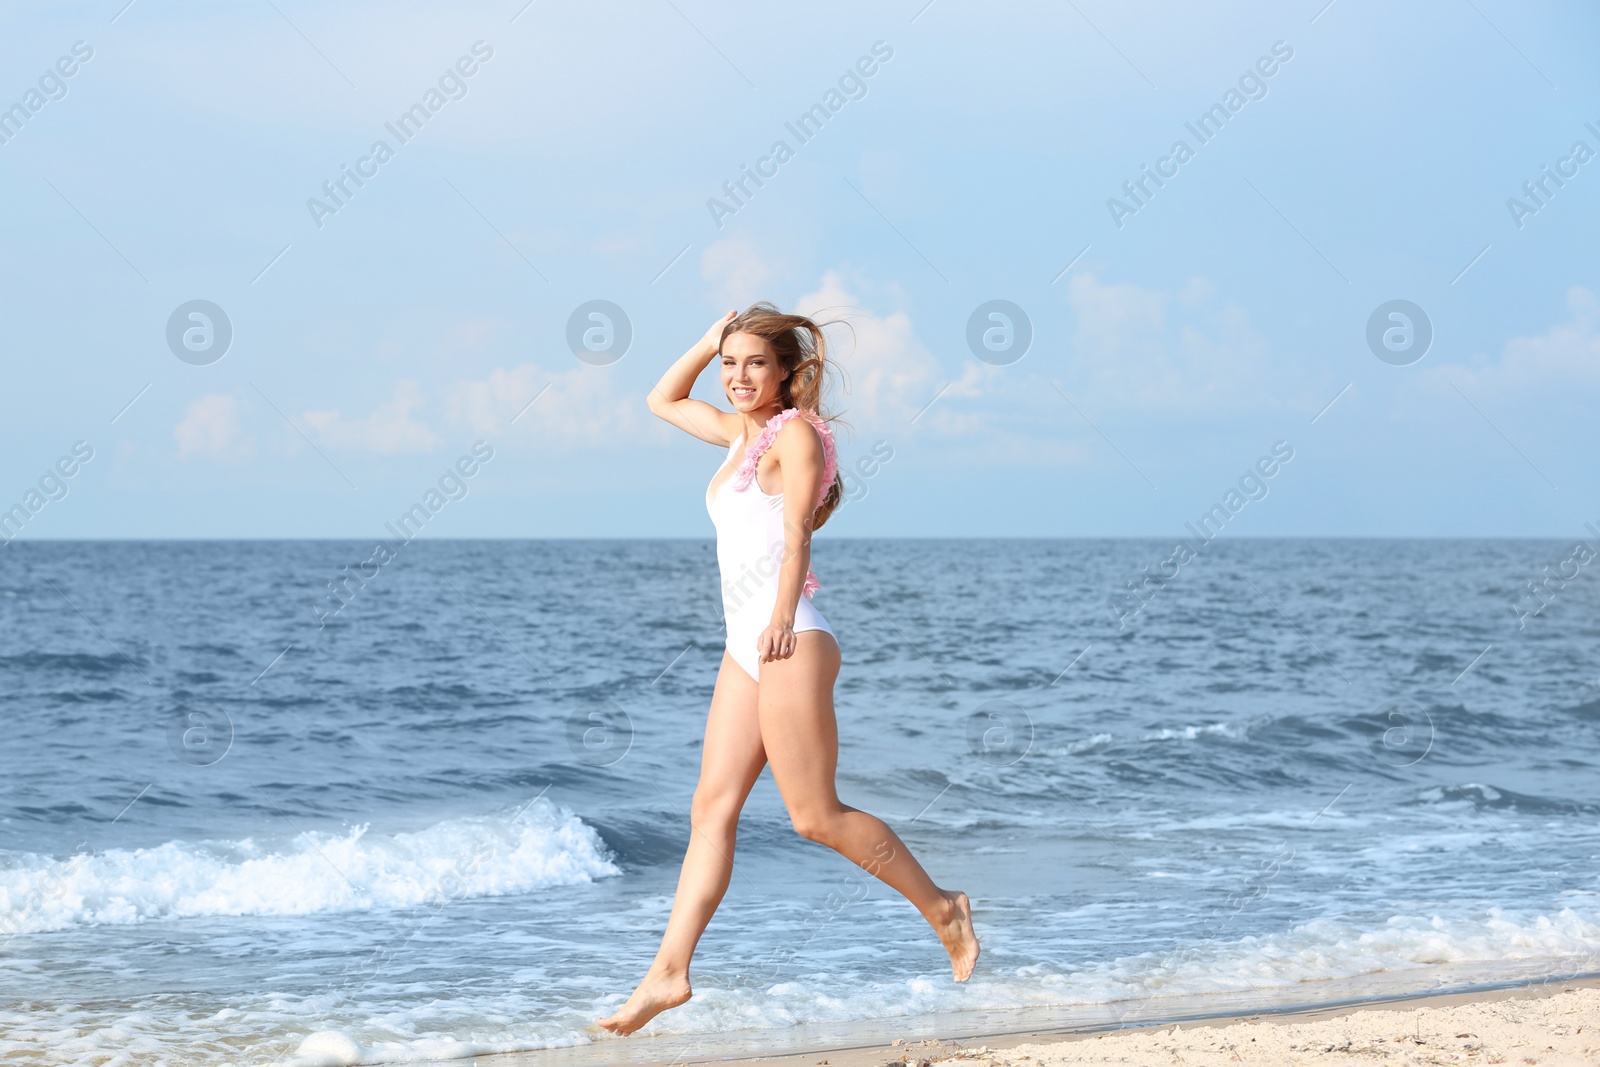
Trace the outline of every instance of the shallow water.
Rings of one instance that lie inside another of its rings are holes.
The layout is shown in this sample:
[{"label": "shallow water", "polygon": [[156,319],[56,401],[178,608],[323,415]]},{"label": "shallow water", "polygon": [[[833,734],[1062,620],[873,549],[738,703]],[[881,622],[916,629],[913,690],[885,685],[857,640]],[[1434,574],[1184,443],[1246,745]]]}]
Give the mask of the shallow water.
[{"label": "shallow water", "polygon": [[[737,1031],[943,1013],[1107,1004],[1130,1019],[1155,997],[1279,1000],[1364,976],[1375,990],[1580,969],[1600,951],[1599,664],[1595,581],[1583,573],[1519,628],[1517,601],[1571,545],[1525,541],[1215,541],[1134,614],[1109,599],[1172,551],[1156,541],[828,541],[817,544],[818,604],[841,639],[841,796],[891,821],[939,881],[973,894],[985,955],[973,982],[956,987],[937,944],[909,906],[838,857],[794,836],[767,777],[746,810],[733,885],[697,956],[694,1000],[652,1026],[713,1050]],[[654,953],[684,848],[703,717],[721,655],[713,545],[700,542],[414,542],[331,611],[326,584],[371,555],[371,545],[334,542],[15,543],[0,577],[6,729],[0,776],[0,1062],[287,1063],[308,1033],[339,1031],[375,1061],[584,1043],[586,1023],[619,1003]]]}]

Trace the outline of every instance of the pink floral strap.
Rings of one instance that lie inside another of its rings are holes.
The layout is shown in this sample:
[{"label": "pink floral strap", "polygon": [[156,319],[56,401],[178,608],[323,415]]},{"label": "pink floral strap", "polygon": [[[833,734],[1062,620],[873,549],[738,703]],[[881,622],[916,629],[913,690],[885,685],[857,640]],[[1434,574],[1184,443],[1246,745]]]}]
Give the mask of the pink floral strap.
[{"label": "pink floral strap", "polygon": [[[825,420],[813,412],[790,408],[768,419],[760,434],[746,449],[744,459],[732,478],[735,491],[744,491],[755,478],[759,461],[770,448],[784,425],[796,417],[802,417],[816,429],[823,444],[824,456],[824,469],[815,506],[821,506],[837,474],[837,455],[832,433]],[[802,592],[808,597],[821,587],[813,571],[808,570]]]}]

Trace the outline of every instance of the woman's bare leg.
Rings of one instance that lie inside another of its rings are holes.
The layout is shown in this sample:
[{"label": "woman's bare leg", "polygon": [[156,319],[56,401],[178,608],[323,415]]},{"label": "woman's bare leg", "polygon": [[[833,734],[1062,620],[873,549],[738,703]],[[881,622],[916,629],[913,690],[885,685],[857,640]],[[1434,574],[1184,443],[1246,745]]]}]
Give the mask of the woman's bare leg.
[{"label": "woman's bare leg", "polygon": [[969,978],[979,953],[966,894],[939,889],[894,831],[874,816],[842,804],[835,791],[838,741],[832,691],[840,663],[839,648],[827,631],[804,631],[797,635],[797,647],[792,657],[763,664],[758,706],[762,742],[776,782],[797,832],[842,854],[904,895],[933,927],[948,953],[957,982]]},{"label": "woman's bare leg", "polygon": [[659,1013],[690,999],[689,965],[695,947],[729,886],[739,815],[745,800],[766,763],[757,713],[758,686],[725,652],[708,714],[702,757],[702,769],[691,807],[691,834],[667,927],[652,965],[627,1002],[614,1014],[598,1021],[598,1025],[624,1036],[638,1029]]}]

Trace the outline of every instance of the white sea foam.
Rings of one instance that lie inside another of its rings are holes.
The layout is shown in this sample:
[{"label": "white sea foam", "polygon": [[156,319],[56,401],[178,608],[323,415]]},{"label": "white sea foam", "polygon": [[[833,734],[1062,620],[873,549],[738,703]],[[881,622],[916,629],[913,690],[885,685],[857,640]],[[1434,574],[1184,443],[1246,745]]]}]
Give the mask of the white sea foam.
[{"label": "white sea foam", "polygon": [[1143,735],[1139,740],[1144,741],[1179,740],[1195,740],[1203,736],[1220,736],[1238,738],[1247,736],[1243,727],[1237,724],[1219,723],[1192,725],[1177,728],[1162,728],[1154,732]]},{"label": "white sea foam", "polygon": [[1600,954],[1600,918],[1587,906],[1584,914],[1567,907],[1553,915],[1516,913],[1499,908],[1464,916],[1391,916],[1382,926],[1362,927],[1340,918],[1319,918],[1274,934],[1222,942],[1200,942],[1167,954],[1142,954],[1091,967],[1061,979],[1067,985],[1088,979],[1103,985],[1106,1000],[1176,994],[1191,994],[1293,986],[1297,984],[1449,965],[1502,964],[1509,961],[1564,960]]},{"label": "white sea foam", "polygon": [[195,842],[170,841],[155,847],[77,855],[65,860],[28,853],[0,853],[0,935],[51,931],[92,924],[124,924],[199,916],[296,915],[390,907],[411,907],[457,898],[506,895],[620,874],[595,831],[574,815],[541,799],[520,812],[447,819],[417,832],[377,835],[362,824],[341,835],[310,831],[268,848],[251,839]]},{"label": "white sea foam", "polygon": [[[1595,962],[1600,947],[1595,899],[1582,893],[1553,914],[1517,913],[1497,908],[1451,915],[1394,916],[1373,926],[1324,917],[1266,936],[1197,943],[1061,970],[1040,964],[1009,966],[990,960],[965,986],[951,983],[947,971],[887,980],[870,974],[798,973],[783,982],[742,984],[722,978],[709,966],[700,974],[694,1000],[651,1024],[653,1033],[692,1036],[697,1054],[712,1055],[744,1032],[808,1024],[846,1024],[959,1011],[1092,1008],[1131,1020],[1151,1021],[1146,1005],[1194,995],[1234,1008],[1320,1002],[1338,979],[1356,979],[1386,993],[1434,991],[1446,974],[1456,984],[1503,980],[1510,964],[1522,963],[1522,976],[1560,973]],[[104,1064],[108,1049],[138,1052],[129,1062],[154,1063],[181,1047],[186,1064],[236,1063],[239,1048],[261,1051],[263,1063],[283,1052],[292,1067],[408,1062],[585,1043],[585,1024],[624,994],[554,1011],[514,977],[494,989],[441,997],[434,991],[401,1002],[353,999],[332,1012],[318,1000],[269,995],[218,1011],[209,999],[184,1012],[170,1002],[157,1012],[33,1006],[28,1012],[0,1008],[0,1061],[49,1048],[57,1063]]]},{"label": "white sea foam", "polygon": [[695,1001],[662,1019],[664,1031],[729,1030],[752,1026],[759,1017],[780,1025],[857,1020],[901,1015],[1030,1007],[1066,1007],[1223,993],[1252,993],[1264,1001],[1318,998],[1302,984],[1383,975],[1386,990],[1404,986],[1406,972],[1415,976],[1414,989],[1431,990],[1437,969],[1449,964],[1453,974],[1470,976],[1477,964],[1486,980],[1512,962],[1530,963],[1529,973],[1542,973],[1537,961],[1550,961],[1549,974],[1577,959],[1600,963],[1600,918],[1585,905],[1586,915],[1567,907],[1552,915],[1522,915],[1495,908],[1477,914],[1456,916],[1394,916],[1378,927],[1363,927],[1339,918],[1317,919],[1271,935],[1189,943],[1170,952],[1137,954],[1064,972],[1038,965],[981,971],[966,986],[956,986],[943,974],[889,982],[873,981],[848,990],[820,975],[782,983],[764,991],[719,991],[697,987]]},{"label": "white sea foam", "polygon": [[1150,732],[1122,737],[1106,732],[1095,733],[1089,737],[1072,741],[1061,747],[1040,749],[1040,754],[1050,756],[1076,755],[1080,753],[1097,750],[1112,744],[1145,743],[1164,741],[1194,741],[1206,736],[1240,739],[1248,737],[1252,722],[1195,724],[1175,728],[1165,727]]},{"label": "white sea foam", "polygon": [[1040,748],[1039,754],[1045,756],[1053,756],[1075,755],[1085,752],[1097,750],[1116,741],[1114,735],[1102,732],[1083,739],[1076,740],[1057,748]]}]

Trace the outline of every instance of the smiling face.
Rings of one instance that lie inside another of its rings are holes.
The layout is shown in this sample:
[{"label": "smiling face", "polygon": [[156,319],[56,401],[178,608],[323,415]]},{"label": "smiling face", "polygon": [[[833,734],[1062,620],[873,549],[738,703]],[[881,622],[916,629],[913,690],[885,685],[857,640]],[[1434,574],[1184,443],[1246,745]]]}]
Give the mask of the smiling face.
[{"label": "smiling face", "polygon": [[725,393],[737,411],[747,415],[782,406],[781,384],[788,376],[767,340],[750,333],[737,332],[728,335],[723,342],[721,352],[721,378]]}]

